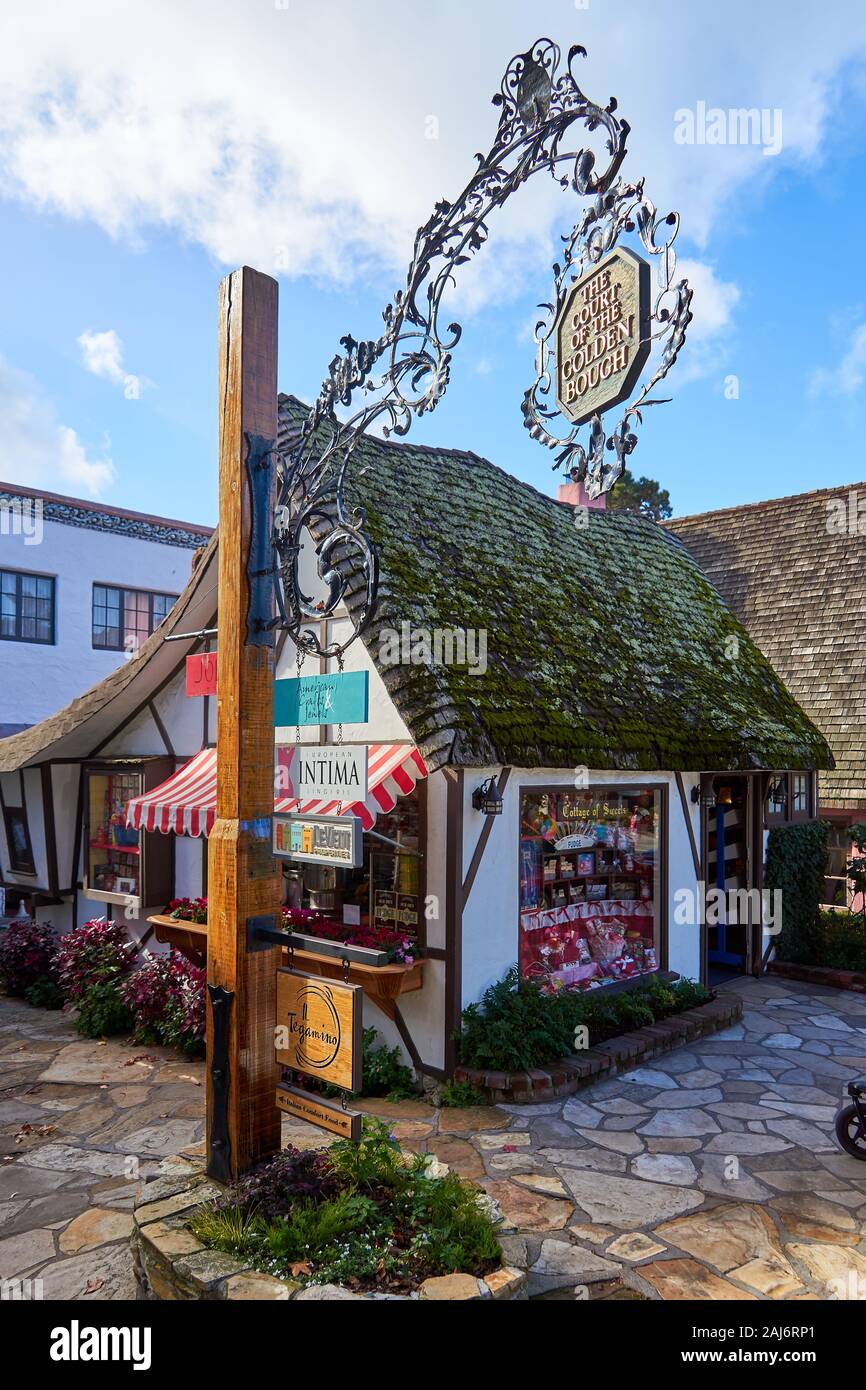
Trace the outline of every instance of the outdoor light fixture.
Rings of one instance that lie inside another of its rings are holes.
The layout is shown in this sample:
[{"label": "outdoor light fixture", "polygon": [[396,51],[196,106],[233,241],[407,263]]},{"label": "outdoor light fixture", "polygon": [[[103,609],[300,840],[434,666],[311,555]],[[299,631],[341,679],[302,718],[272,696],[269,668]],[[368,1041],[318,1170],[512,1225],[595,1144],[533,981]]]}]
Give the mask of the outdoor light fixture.
[{"label": "outdoor light fixture", "polygon": [[693,787],[691,793],[691,799],[694,804],[700,803],[703,807],[711,809],[715,807],[717,803],[716,795],[711,785],[707,785],[702,788],[697,787]]},{"label": "outdoor light fixture", "polygon": [[767,800],[784,808],[787,804],[788,798],[788,791],[785,777],[777,777],[769,783]]},{"label": "outdoor light fixture", "polygon": [[480,811],[486,815],[500,815],[503,807],[502,797],[496,785],[494,778],[490,777],[472,793],[472,804],[474,809]]}]

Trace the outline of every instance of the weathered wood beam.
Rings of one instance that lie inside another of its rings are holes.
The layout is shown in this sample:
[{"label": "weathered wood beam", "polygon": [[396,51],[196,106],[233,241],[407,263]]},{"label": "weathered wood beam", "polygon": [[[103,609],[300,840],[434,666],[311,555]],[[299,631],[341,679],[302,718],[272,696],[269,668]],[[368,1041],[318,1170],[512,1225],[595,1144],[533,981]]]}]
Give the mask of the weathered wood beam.
[{"label": "weathered wood beam", "polygon": [[271,278],[245,267],[223,279],[219,293],[219,655],[217,689],[217,817],[209,839],[208,886],[208,1173],[225,1182],[280,1148],[280,1117],[275,1100],[278,1077],[274,1051],[275,995],[279,947],[249,953],[247,946],[247,919],[279,910],[279,880],[271,846],[274,780],[274,636],[259,627],[264,602],[270,618],[273,599],[257,571],[256,553],[266,549],[274,502],[275,472],[272,451],[277,431],[277,283]]}]

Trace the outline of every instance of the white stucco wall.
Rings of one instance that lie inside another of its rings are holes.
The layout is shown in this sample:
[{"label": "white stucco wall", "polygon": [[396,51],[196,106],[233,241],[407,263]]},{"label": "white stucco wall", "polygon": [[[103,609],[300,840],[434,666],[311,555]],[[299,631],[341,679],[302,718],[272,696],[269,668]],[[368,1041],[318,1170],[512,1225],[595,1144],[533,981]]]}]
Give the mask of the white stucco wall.
[{"label": "white stucco wall", "polygon": [[61,708],[114,670],[124,659],[124,652],[95,650],[92,645],[92,588],[94,583],[179,594],[189,578],[194,550],[44,519],[40,544],[29,543],[26,535],[0,532],[0,567],[55,577],[55,641],[53,645],[0,640],[0,661],[4,678],[0,682],[0,724],[34,724]]}]

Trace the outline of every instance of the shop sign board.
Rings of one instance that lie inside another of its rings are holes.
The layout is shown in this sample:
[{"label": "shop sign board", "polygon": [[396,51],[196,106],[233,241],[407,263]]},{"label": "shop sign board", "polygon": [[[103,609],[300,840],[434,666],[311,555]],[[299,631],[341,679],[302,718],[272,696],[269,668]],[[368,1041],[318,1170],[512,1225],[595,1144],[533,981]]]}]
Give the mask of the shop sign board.
[{"label": "shop sign board", "polygon": [[217,652],[209,653],[197,653],[186,657],[186,685],[185,692],[187,697],[193,697],[217,694]]},{"label": "shop sign board", "polygon": [[367,723],[368,718],[369,674],[366,670],[349,672],[282,678],[274,682],[274,722],[276,727]]},{"label": "shop sign board", "polygon": [[280,1064],[345,1090],[359,1091],[362,1083],[363,989],[359,986],[281,967],[277,972],[276,1009],[276,1059]]},{"label": "shop sign board", "polygon": [[276,1106],[283,1112],[312,1124],[353,1142],[360,1142],[362,1134],[362,1113],[320,1100],[307,1092],[282,1083],[276,1090]]},{"label": "shop sign board", "polygon": [[619,247],[579,278],[566,295],[555,326],[557,356],[556,391],[559,408],[575,424],[582,423],[626,399],[634,387],[650,352],[650,268],[647,262],[626,247]]},{"label": "shop sign board", "polygon": [[368,747],[364,745],[339,745],[294,744],[277,746],[276,788],[278,797],[289,797],[304,801],[322,800],[349,803],[365,800],[368,790]]},{"label": "shop sign board", "polygon": [[307,816],[300,814],[284,814],[274,813],[272,855],[303,863],[328,865],[334,867],[355,868],[363,865],[363,831],[360,818],[351,816]]}]

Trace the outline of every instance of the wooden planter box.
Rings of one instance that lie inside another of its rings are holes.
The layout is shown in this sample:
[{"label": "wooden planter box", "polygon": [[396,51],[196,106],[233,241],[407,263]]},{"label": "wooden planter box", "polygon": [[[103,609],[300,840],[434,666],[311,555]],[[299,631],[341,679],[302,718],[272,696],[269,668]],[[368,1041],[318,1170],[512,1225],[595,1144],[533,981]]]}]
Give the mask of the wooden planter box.
[{"label": "wooden planter box", "polygon": [[[361,985],[364,991],[389,1019],[394,1020],[397,1000],[401,993],[418,990],[423,987],[423,969],[426,963],[425,958],[419,958],[410,966],[393,962],[379,967],[362,964],[350,964],[348,979],[350,983]],[[344,966],[338,958],[319,955],[313,951],[294,949],[294,964],[302,970],[332,979],[342,979]]]},{"label": "wooden planter box", "polygon": [[[427,960],[419,958],[410,966],[393,962],[379,966],[352,962],[349,972],[349,982],[362,986],[363,990],[390,1020],[394,1021],[396,1002],[402,993],[423,988],[423,969]],[[207,955],[207,925],[178,920],[168,915],[157,914],[148,918],[158,941],[173,946],[198,965],[204,965]],[[313,949],[293,949],[294,964],[300,969],[331,979],[342,979],[344,968],[340,957],[330,954],[319,954]],[[316,938],[305,936],[306,944],[311,947]],[[335,943],[322,940],[332,951]],[[289,948],[283,948],[287,957]]]},{"label": "wooden planter box", "polygon": [[150,916],[147,920],[153,927],[157,941],[175,947],[195,965],[202,966],[206,963],[207,953],[207,925],[179,920],[167,915],[158,914]]}]

